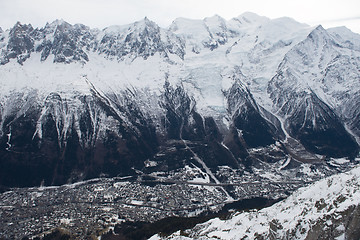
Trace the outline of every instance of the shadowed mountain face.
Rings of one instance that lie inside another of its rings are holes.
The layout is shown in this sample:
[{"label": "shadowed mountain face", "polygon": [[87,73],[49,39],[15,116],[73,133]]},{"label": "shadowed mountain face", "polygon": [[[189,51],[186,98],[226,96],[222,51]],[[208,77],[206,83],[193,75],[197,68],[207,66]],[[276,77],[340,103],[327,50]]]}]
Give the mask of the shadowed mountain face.
[{"label": "shadowed mountain face", "polygon": [[102,30],[92,29],[80,24],[72,25],[63,21],[56,21],[40,29],[18,23],[10,30],[0,32],[0,82],[3,87],[0,91],[0,186],[36,186],[43,182],[47,185],[60,184],[101,176],[130,176],[142,172],[171,171],[191,165],[200,168],[210,176],[225,165],[238,170],[249,169],[259,161],[273,163],[290,157],[299,162],[317,163],[322,159],[347,157],[353,159],[358,155],[359,123],[360,56],[359,35],[340,29],[312,28],[289,19],[272,19],[246,14],[228,21],[216,16],[202,20],[177,19],[168,29],[161,28],[148,19],[124,26],[113,26]]}]

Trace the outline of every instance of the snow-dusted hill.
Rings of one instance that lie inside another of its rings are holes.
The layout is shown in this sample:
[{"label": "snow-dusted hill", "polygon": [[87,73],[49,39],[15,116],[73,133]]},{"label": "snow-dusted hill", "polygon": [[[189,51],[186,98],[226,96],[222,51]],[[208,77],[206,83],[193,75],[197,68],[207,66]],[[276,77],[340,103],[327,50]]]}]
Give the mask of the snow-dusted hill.
[{"label": "snow-dusted hill", "polygon": [[[0,32],[0,185],[11,186],[38,185],[44,180],[46,184],[58,184],[98,176],[135,175],[137,170],[149,173],[180,171],[190,166],[201,169],[210,181],[219,182],[221,166],[229,166],[235,170],[252,172],[255,165],[263,170],[275,171],[280,177],[290,177],[274,167],[283,162],[290,168],[298,168],[306,163],[319,170],[318,177],[338,170],[329,167],[332,158],[353,158],[359,153],[359,91],[360,36],[344,28],[326,29],[304,25],[288,18],[270,19],[251,13],[245,13],[228,21],[218,16],[197,20],[178,18],[166,30],[146,18],[126,26],[112,26],[99,31],[80,24],[72,25],[60,19],[36,30],[30,25],[16,23],[13,28]],[[147,167],[146,161],[152,162],[151,167]]]},{"label": "snow-dusted hill", "polygon": [[359,181],[360,173],[360,168],[358,167],[348,172],[336,175],[326,178],[307,187],[299,189],[286,199],[270,207],[259,210],[237,213],[233,214],[228,220],[221,220],[217,218],[196,226],[194,228],[181,233],[180,231],[168,237],[153,236],[151,240],[160,239],[241,239],[352,239],[359,239],[360,235],[359,223],[360,197],[360,185]]}]

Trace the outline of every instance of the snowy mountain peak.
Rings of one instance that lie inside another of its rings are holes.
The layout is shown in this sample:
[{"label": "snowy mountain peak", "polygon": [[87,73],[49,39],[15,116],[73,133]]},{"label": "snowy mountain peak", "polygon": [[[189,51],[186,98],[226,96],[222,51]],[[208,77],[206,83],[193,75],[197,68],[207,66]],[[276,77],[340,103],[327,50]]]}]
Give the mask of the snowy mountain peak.
[{"label": "snowy mountain peak", "polygon": [[327,29],[327,30],[334,38],[344,46],[350,49],[355,49],[358,51],[360,51],[360,34],[352,32],[351,30],[345,27],[338,27],[334,28]]},{"label": "snowy mountain peak", "polygon": [[174,34],[161,28],[154,22],[145,17],[144,19],[129,25],[121,26],[115,26],[105,29],[103,33],[100,34],[97,51],[106,55],[107,57],[112,58],[116,57],[118,60],[122,60],[126,58],[130,59],[134,59],[138,57],[141,57],[145,59],[158,53],[167,58],[170,54],[174,54],[182,59],[185,53],[184,52],[181,40]]},{"label": "snowy mountain peak", "polygon": [[19,31],[17,30],[29,31],[33,30],[33,28],[31,24],[22,24],[19,20],[18,23],[17,21],[13,27],[10,31]]},{"label": "snowy mountain peak", "polygon": [[59,22],[61,23],[56,25],[56,31],[54,32],[62,32],[67,31],[72,28],[74,27],[74,26],[64,21],[61,21],[63,22]]},{"label": "snowy mountain peak", "polygon": [[45,61],[49,55],[54,55],[54,62],[64,62],[62,63],[80,62],[84,63],[88,61],[88,56],[86,52],[91,49],[92,45],[95,45],[91,42],[95,39],[90,30],[90,28],[80,24],[72,25],[67,22],[63,20],[57,20],[49,24],[48,24],[43,28],[39,30],[36,37],[37,43],[36,52],[41,52],[41,61]]},{"label": "snowy mountain peak", "polygon": [[345,38],[343,39],[354,40],[358,40],[360,38],[360,34],[352,32],[350,29],[344,26],[339,26],[341,27],[336,27],[328,29],[326,30],[331,33],[335,33],[340,37]]},{"label": "snowy mountain peak", "polygon": [[134,30],[143,31],[149,31],[153,30],[157,31],[160,27],[154,22],[150,20],[146,17],[145,18],[130,25],[128,29],[130,31],[136,31]]},{"label": "snowy mountain peak", "polygon": [[333,40],[332,36],[328,33],[328,31],[324,29],[322,25],[318,25],[313,31],[309,33],[308,38],[310,40],[316,43],[317,45],[321,46],[321,44],[325,44],[326,43],[330,44],[331,40],[332,42]]},{"label": "snowy mountain peak", "polygon": [[17,62],[21,64],[29,58],[31,53],[34,49],[34,41],[30,35],[34,30],[31,24],[25,25],[18,22],[10,30],[8,38],[9,38],[8,43],[5,50],[1,52],[0,64],[4,64],[8,63],[12,59],[17,59]]},{"label": "snowy mountain peak", "polygon": [[210,49],[211,51],[226,43],[228,39],[232,34],[228,29],[226,20],[216,14],[215,16],[206,18],[202,20],[197,20],[182,18],[178,18],[170,25],[169,30],[181,37],[185,39],[186,43],[188,49],[194,53],[198,54],[204,49]]},{"label": "snowy mountain peak", "polygon": [[217,15],[211,16],[213,17],[208,17],[204,18],[204,22],[208,22],[211,23],[209,22],[217,23],[222,22],[220,23],[225,23],[226,21],[225,19],[220,16],[216,14]]},{"label": "snowy mountain peak", "polygon": [[[283,27],[284,29],[283,31],[293,32],[296,28],[297,29],[300,31],[303,29],[307,29],[311,27],[310,26],[306,24],[298,22],[292,18],[286,17],[282,17],[280,18],[272,19],[271,22],[271,24],[275,26],[275,25]],[[278,30],[280,30],[279,28]]]},{"label": "snowy mountain peak", "polygon": [[187,36],[186,38],[189,38],[198,33],[198,30],[203,30],[203,21],[201,20],[196,19],[180,18],[176,18],[169,27],[169,29],[172,33],[173,32],[178,35]]},{"label": "snowy mountain peak", "polygon": [[72,25],[65,21],[61,19],[57,19],[50,23],[46,23],[46,25],[37,32],[35,34],[34,38],[37,40],[42,40],[42,38],[46,38],[47,37],[52,38],[55,32],[58,31],[63,31],[72,27]]},{"label": "snowy mountain peak", "polygon": [[266,17],[255,14],[257,13],[249,12],[244,12],[236,18],[233,18],[238,21],[242,24],[260,24],[269,21],[270,19]]},{"label": "snowy mountain peak", "polygon": [[130,24],[124,25],[114,25],[106,28],[102,31],[107,35],[112,34],[115,36],[127,33],[132,33],[130,32],[139,33],[145,31],[159,31],[159,26],[154,22],[145,17],[145,18]]},{"label": "snowy mountain peak", "polygon": [[70,24],[64,20],[62,19],[57,19],[52,22],[50,23],[47,23],[45,27],[54,27],[62,25],[72,25]]},{"label": "snowy mountain peak", "polygon": [[152,21],[146,16],[145,16],[143,20],[146,24],[153,24],[158,25],[156,23]]},{"label": "snowy mountain peak", "polygon": [[10,30],[10,36],[13,37],[20,37],[20,35],[25,35],[29,34],[34,30],[31,24],[22,24],[18,21]]}]

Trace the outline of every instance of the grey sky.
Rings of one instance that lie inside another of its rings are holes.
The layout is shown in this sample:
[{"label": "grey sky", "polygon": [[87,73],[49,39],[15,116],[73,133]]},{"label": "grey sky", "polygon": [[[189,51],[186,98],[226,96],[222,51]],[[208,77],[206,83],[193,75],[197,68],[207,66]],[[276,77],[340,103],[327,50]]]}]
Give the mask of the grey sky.
[{"label": "grey sky", "polygon": [[143,18],[146,16],[163,27],[167,27],[176,17],[184,17],[196,19],[200,19],[218,14],[226,19],[230,19],[239,15],[244,12],[249,11],[254,12],[260,15],[274,18],[286,16],[291,17],[300,22],[307,23],[313,25],[321,24],[325,27],[340,26],[345,25],[353,31],[360,33],[360,0],[285,0],[252,0],[250,1],[234,0],[131,0],[127,1],[123,0],[0,0],[0,27],[7,29],[11,27],[18,21],[25,23],[30,23],[35,27],[40,27],[44,26],[46,22],[51,22],[56,19],[63,19],[73,24],[78,23],[82,23],[91,27],[102,28],[112,25],[118,25],[127,24]]}]

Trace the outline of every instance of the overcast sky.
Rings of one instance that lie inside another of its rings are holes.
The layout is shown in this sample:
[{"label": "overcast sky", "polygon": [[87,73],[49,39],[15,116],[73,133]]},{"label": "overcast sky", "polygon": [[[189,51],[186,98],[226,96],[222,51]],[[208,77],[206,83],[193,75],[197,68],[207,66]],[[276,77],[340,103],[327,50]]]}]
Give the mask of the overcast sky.
[{"label": "overcast sky", "polygon": [[360,0],[250,0],[246,1],[238,0],[127,0],[129,1],[121,0],[0,0],[0,27],[7,29],[11,27],[18,21],[25,23],[30,23],[35,27],[43,27],[47,22],[51,22],[56,19],[63,19],[71,24],[82,23],[93,28],[103,28],[112,25],[119,25],[131,23],[141,19],[146,16],[158,24],[163,27],[169,26],[174,19],[178,17],[183,17],[195,19],[201,19],[217,14],[228,20],[239,15],[244,12],[248,11],[272,18],[276,18],[286,16],[293,18],[298,21],[312,25],[322,24],[326,28],[336,26],[346,26],[355,32],[360,33]]}]

